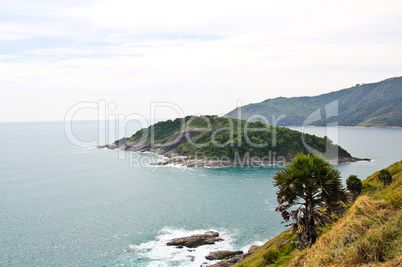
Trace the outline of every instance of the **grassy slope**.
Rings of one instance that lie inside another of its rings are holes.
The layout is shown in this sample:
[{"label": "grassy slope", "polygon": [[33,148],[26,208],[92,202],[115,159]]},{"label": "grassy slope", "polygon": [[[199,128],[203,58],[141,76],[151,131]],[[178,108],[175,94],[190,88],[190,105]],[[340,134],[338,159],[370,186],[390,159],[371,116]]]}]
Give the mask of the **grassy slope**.
[{"label": "grassy slope", "polygon": [[363,192],[368,195],[377,200],[385,199],[386,200],[390,200],[393,204],[402,208],[402,161],[399,161],[386,168],[391,174],[393,177],[393,181],[389,186],[384,186],[377,178],[378,171],[363,181]]},{"label": "grassy slope", "polygon": [[254,251],[251,255],[247,256],[243,261],[235,266],[241,267],[252,266],[263,266],[263,254],[270,250],[274,249],[278,250],[282,253],[282,257],[272,266],[280,266],[290,260],[292,257],[291,253],[295,250],[295,243],[291,243],[295,240],[295,235],[291,234],[290,230],[286,230],[277,236],[267,242]]},{"label": "grassy slope", "polygon": [[[287,98],[281,97],[273,99],[268,99],[262,102],[243,106],[241,110],[242,111],[241,118],[246,119],[253,115],[259,114],[264,116],[270,120],[274,114],[277,119],[280,115],[285,114],[285,118],[280,119],[277,125],[281,126],[292,125],[302,125],[308,116],[318,109],[325,110],[324,106],[338,99],[338,106],[339,116],[335,117],[341,126],[354,126],[358,125],[365,126],[371,125],[378,126],[402,126],[402,119],[400,115],[402,111],[402,77],[388,79],[377,83],[366,84],[325,94],[311,97],[297,97]],[[226,115],[237,119],[239,110],[235,109]],[[325,126],[327,122],[323,113],[323,119],[312,124],[317,125]]]},{"label": "grassy slope", "polygon": [[263,254],[274,248],[282,252],[282,257],[271,266],[351,266],[359,265],[364,266],[402,266],[402,161],[398,161],[387,168],[393,176],[393,181],[391,185],[385,187],[376,178],[378,171],[363,181],[363,190],[361,195],[342,219],[332,225],[331,229],[322,235],[314,246],[304,251],[297,251],[288,256],[289,252],[280,245],[290,242],[286,241],[293,238],[289,233],[285,232],[270,240],[237,266],[263,266]]}]

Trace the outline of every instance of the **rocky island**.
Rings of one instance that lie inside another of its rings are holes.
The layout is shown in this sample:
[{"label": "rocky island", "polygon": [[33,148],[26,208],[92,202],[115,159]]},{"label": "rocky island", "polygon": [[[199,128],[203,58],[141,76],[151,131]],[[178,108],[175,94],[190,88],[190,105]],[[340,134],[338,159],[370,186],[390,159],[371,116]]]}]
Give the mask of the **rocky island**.
[{"label": "rocky island", "polygon": [[253,122],[225,117],[211,116],[186,116],[188,117],[160,122],[138,131],[129,138],[123,138],[110,145],[100,146],[98,148],[118,149],[136,152],[150,152],[165,156],[163,160],[154,164],[159,165],[176,164],[191,167],[216,167],[262,165],[285,165],[292,160],[297,153],[310,154],[320,154],[332,163],[342,163],[369,160],[352,157],[346,150],[335,144],[327,137],[323,138],[282,127],[265,124],[259,121]]}]

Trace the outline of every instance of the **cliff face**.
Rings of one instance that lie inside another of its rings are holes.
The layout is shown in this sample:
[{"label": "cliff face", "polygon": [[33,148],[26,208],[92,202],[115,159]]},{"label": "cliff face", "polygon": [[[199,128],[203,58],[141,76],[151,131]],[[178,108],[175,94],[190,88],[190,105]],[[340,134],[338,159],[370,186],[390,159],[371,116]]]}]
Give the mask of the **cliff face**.
[{"label": "cliff face", "polygon": [[[325,106],[335,101],[338,101],[338,113],[335,119],[340,126],[391,126],[402,127],[402,77],[388,79],[377,83],[357,85],[353,87],[317,96],[307,97],[295,97],[289,98],[281,97],[273,99],[268,99],[262,102],[248,105],[241,107],[240,119],[247,119],[254,115],[261,115],[267,118],[278,117],[282,115],[287,116],[281,118],[276,125],[281,126],[301,126],[308,116],[318,109],[325,110]],[[335,118],[334,117],[329,118],[323,118],[315,122],[311,125],[324,126]],[[235,109],[225,115],[234,118],[239,118],[239,110]]]}]

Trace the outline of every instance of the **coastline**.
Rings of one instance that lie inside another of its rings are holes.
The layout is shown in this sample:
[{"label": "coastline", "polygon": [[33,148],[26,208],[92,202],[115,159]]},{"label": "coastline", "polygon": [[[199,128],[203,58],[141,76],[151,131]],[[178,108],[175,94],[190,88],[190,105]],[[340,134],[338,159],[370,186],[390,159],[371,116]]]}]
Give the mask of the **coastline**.
[{"label": "coastline", "polygon": [[400,126],[339,126],[337,127],[348,128],[362,128],[366,129],[370,128],[379,129],[402,129],[402,127]]},{"label": "coastline", "polygon": [[[377,129],[402,129],[402,126],[363,126],[365,125],[357,126],[340,126],[342,125],[334,126],[321,126],[309,125],[304,128],[310,128],[325,127],[332,128],[330,127],[348,128],[353,128],[370,129],[370,128]],[[287,125],[285,126],[277,126],[280,127],[303,127],[300,125]]]},{"label": "coastline", "polygon": [[[115,144],[99,146],[96,148],[101,149],[121,150],[144,153],[151,153],[163,157],[160,162],[151,163],[151,165],[158,166],[175,165],[184,167],[195,168],[201,167],[212,168],[238,167],[251,166],[285,166],[291,162],[293,158],[278,157],[279,161],[270,155],[264,158],[254,157],[247,154],[241,157],[235,157],[235,159],[231,159],[227,157],[219,158],[196,157],[192,157],[176,153],[171,150],[166,151],[161,148],[153,148],[149,146],[136,147],[126,142],[122,145]],[[370,161],[372,160],[367,158],[345,157],[335,159],[330,159],[329,162],[334,165],[363,161]]]},{"label": "coastline", "polygon": [[[346,128],[353,128],[370,129],[370,128],[377,129],[402,129],[402,127],[400,126],[337,126],[335,127]],[[307,126],[307,128],[310,127],[326,127],[324,126]],[[284,126],[287,127],[298,127],[296,126]],[[330,127],[332,126],[327,126]]]}]

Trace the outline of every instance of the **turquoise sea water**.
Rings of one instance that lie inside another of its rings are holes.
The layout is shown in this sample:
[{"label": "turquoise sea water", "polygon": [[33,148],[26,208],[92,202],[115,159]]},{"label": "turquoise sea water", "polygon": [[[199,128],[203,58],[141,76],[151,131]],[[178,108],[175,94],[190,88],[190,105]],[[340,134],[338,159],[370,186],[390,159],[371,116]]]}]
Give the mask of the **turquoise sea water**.
[{"label": "turquoise sea water", "polygon": [[[126,159],[119,159],[119,151],[77,147],[66,139],[63,122],[40,122],[36,123],[0,123],[0,266],[85,266],[200,266],[205,260],[204,256],[208,251],[222,249],[245,249],[252,244],[264,242],[285,229],[280,216],[274,210],[276,204],[275,189],[272,185],[272,177],[280,167],[237,167],[220,169],[136,166],[130,167],[130,156],[126,153]],[[402,158],[402,129],[371,129],[339,128],[339,144],[354,156],[372,158],[373,162],[361,162],[338,165],[344,180],[352,173],[362,178]],[[192,251],[164,246],[166,241],[174,237],[217,229],[225,240],[212,246],[205,246]],[[83,139],[92,140],[97,134],[97,122],[79,122],[74,125],[74,132]],[[324,127],[307,128],[309,132],[322,136],[326,135]],[[155,159],[159,157],[151,154],[139,154],[137,159]]]}]

